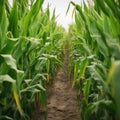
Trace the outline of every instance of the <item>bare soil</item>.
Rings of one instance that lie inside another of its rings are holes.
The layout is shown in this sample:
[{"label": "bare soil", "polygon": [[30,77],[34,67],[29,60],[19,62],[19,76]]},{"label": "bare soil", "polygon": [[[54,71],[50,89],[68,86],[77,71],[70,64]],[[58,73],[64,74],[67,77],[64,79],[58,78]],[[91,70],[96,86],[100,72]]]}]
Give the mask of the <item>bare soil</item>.
[{"label": "bare soil", "polygon": [[66,48],[66,50],[65,57],[63,61],[64,69],[62,68],[59,70],[55,79],[53,86],[49,86],[51,87],[47,90],[47,113],[43,113],[43,117],[42,118],[42,113],[39,118],[39,114],[37,118],[37,115],[35,120],[45,120],[45,118],[44,116],[46,116],[46,120],[81,120],[80,117],[80,113],[78,104],[77,99],[76,91],[72,88],[71,82],[69,76],[69,60],[68,62],[69,54],[69,46],[67,43]]},{"label": "bare soil", "polygon": [[76,92],[72,87],[71,82],[69,76],[69,63],[68,65],[69,61],[68,62],[69,54],[69,47],[67,43],[66,48],[66,52],[65,57],[63,61],[64,66],[64,70],[62,69],[59,70],[55,80],[55,82],[51,89],[51,90],[48,91],[47,106],[47,120],[80,120],[80,111],[78,110],[79,108],[77,101]]}]

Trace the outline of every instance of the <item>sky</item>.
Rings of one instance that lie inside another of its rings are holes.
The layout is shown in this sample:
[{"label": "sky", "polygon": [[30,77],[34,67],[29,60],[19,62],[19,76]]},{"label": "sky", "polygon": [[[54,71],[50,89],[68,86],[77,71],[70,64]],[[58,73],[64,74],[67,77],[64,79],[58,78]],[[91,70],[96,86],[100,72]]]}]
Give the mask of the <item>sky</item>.
[{"label": "sky", "polygon": [[[46,8],[49,2],[50,6],[50,11],[52,12],[55,7],[56,11],[56,15],[57,17],[58,15],[57,20],[58,25],[62,25],[67,31],[69,24],[70,24],[74,22],[74,18],[72,17],[72,13],[73,9],[74,9],[72,5],[71,5],[68,13],[66,16],[66,12],[69,4],[71,0],[49,0],[45,0],[43,6],[43,8]],[[72,0],[72,1],[76,3],[81,4],[81,0]]]},{"label": "sky", "polygon": [[[66,14],[67,9],[70,2],[71,1],[72,1],[78,4],[82,4],[81,3],[82,0],[44,0],[43,9],[47,9],[46,8],[49,2],[51,14],[53,11],[55,7],[56,11],[56,16],[58,16],[56,20],[58,24],[58,25],[62,25],[67,31],[68,29],[69,24],[70,24],[74,22],[74,18],[72,16],[73,7],[72,4],[67,15]],[[12,5],[12,1],[14,0],[9,0]]]}]

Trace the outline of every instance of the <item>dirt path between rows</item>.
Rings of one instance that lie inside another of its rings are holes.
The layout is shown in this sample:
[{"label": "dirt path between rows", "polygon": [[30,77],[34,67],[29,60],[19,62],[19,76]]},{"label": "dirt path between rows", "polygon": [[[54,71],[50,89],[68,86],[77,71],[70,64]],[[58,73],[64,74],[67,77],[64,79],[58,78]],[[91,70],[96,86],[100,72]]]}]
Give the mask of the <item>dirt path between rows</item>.
[{"label": "dirt path between rows", "polygon": [[54,84],[48,88],[47,89],[47,103],[46,107],[47,111],[46,110],[42,112],[40,111],[42,110],[36,110],[35,117],[33,120],[81,120],[80,118],[80,114],[79,107],[77,101],[77,97],[76,92],[72,87],[71,82],[69,76],[69,52],[70,54],[69,46],[68,42],[66,42],[67,44],[65,50],[65,56],[63,61],[64,69],[62,68],[58,71],[57,76],[56,76]]},{"label": "dirt path between rows", "polygon": [[80,113],[78,109],[79,109],[77,101],[76,94],[75,90],[71,87],[71,84],[69,76],[69,66],[68,64],[69,60],[68,62],[69,54],[69,47],[70,46],[66,45],[66,52],[65,57],[63,61],[64,66],[64,70],[62,69],[59,70],[56,77],[55,82],[52,88],[48,91],[47,104],[47,120],[80,120]]}]

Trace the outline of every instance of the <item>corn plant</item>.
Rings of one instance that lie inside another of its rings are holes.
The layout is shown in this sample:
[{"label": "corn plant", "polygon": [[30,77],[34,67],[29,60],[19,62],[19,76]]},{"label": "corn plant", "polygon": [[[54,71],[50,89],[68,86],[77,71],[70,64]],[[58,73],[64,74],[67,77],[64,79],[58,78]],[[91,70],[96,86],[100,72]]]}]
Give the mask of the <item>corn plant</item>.
[{"label": "corn plant", "polygon": [[20,0],[14,0],[12,6],[10,6],[9,1],[5,0],[0,0],[0,120],[6,120],[31,119],[34,113],[35,109],[39,109],[40,106],[43,106],[44,110],[46,109],[46,86],[47,82],[53,82],[54,77],[57,69],[62,65],[61,61],[63,57],[64,53],[63,49],[63,41],[62,41],[64,29],[57,26],[55,14],[55,9],[51,18],[50,17],[49,4],[45,12],[42,8],[43,0],[30,0],[32,1],[25,0],[24,2]]},{"label": "corn plant", "polygon": [[80,101],[80,105],[82,110],[82,119],[85,120],[107,120],[109,119],[114,120],[120,119],[119,112],[120,114],[120,105],[119,107],[120,94],[116,91],[120,90],[120,87],[118,86],[119,82],[119,76],[120,54],[120,29],[119,31],[120,25],[120,2],[116,0],[117,1],[113,0],[109,1],[109,0],[104,1],[104,0],[98,1],[100,0],[94,0],[94,6],[87,6],[84,2],[84,6],[81,7],[81,6],[72,2],[71,3],[75,8],[75,25],[71,25],[69,30],[69,34],[72,42],[72,50],[70,58],[70,61],[75,64],[73,65],[72,63],[71,69],[71,73],[73,72],[74,79],[73,82],[73,86],[77,89],[78,95],[78,100]]}]

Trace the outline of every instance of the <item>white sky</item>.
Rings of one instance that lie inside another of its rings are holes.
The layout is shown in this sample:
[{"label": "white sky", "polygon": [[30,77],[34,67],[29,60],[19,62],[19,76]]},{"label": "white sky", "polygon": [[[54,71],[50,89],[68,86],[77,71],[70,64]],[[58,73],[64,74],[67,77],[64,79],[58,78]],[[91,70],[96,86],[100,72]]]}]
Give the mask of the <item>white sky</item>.
[{"label": "white sky", "polygon": [[50,11],[52,12],[55,7],[56,9],[56,15],[59,15],[57,19],[57,23],[60,25],[61,25],[66,29],[68,29],[68,26],[69,24],[74,22],[74,21],[72,17],[73,6],[71,5],[68,13],[66,17],[66,12],[69,4],[70,2],[71,1],[75,2],[76,3],[81,4],[81,2],[82,0],[45,0],[43,6],[43,8],[46,8],[49,2],[50,6]]},{"label": "white sky", "polygon": [[[46,8],[49,2],[50,8],[51,13],[52,13],[54,8],[56,8],[56,16],[59,15],[57,18],[57,21],[58,25],[62,25],[67,31],[68,27],[69,24],[74,22],[73,18],[72,17],[73,6],[71,4],[71,6],[67,15],[66,17],[66,12],[69,4],[70,2],[71,1],[75,2],[76,3],[81,4],[81,3],[83,0],[44,0],[43,8],[46,9]],[[12,5],[12,1],[14,0],[9,0]]]}]

